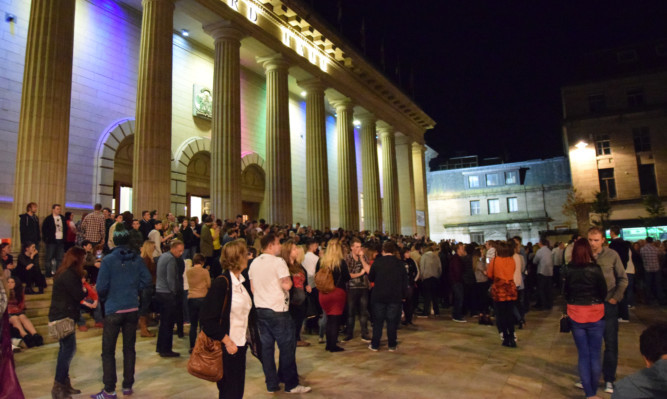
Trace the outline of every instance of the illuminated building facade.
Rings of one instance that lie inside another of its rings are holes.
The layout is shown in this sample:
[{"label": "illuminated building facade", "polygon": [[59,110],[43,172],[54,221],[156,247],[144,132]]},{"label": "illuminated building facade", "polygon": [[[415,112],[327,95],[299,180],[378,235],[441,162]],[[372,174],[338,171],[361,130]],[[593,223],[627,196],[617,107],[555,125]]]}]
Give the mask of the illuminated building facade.
[{"label": "illuminated building facade", "polygon": [[584,75],[580,81],[562,88],[564,144],[569,157],[573,185],[586,202],[592,202],[596,191],[607,192],[612,204],[611,221],[627,228],[641,227],[640,217],[648,217],[641,199],[648,195],[659,195],[664,201],[667,191],[667,40],[604,51],[593,54],[586,59],[581,69]]},{"label": "illuminated building facade", "polygon": [[369,229],[408,234],[428,234],[424,132],[436,123],[300,1],[260,0],[61,0],[35,0],[9,3],[4,11],[16,17],[11,29],[6,25],[0,48],[3,52],[0,128],[2,173],[0,188],[0,236],[16,235],[18,216],[30,200],[40,204],[40,217],[47,215],[52,203],[64,203],[66,210],[81,214],[97,202],[123,212],[157,209],[160,214],[197,215],[207,211],[223,219],[240,213],[272,223],[300,223],[318,228]]}]

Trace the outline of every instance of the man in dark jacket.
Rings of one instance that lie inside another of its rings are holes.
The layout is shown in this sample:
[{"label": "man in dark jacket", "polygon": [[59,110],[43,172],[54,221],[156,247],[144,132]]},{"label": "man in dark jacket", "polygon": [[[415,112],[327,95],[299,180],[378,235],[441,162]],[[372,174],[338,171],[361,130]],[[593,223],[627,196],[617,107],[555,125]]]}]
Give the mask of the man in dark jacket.
[{"label": "man in dark jacket", "polygon": [[160,310],[160,322],[156,350],[161,357],[176,357],[181,355],[172,351],[173,345],[172,337],[174,324],[177,319],[176,312],[180,309],[179,302],[182,303],[183,286],[183,276],[184,263],[182,256],[184,249],[184,244],[179,240],[172,240],[170,251],[163,253],[158,260],[156,274],[157,274],[155,299],[159,306]]},{"label": "man in dark jacket", "polygon": [[[628,287],[625,292],[623,300],[619,302],[618,306],[619,320],[625,322],[629,321],[628,296],[628,292],[630,289],[634,289],[634,273],[631,274],[627,274],[627,268],[630,255],[630,243],[623,240],[620,236],[621,231],[619,225],[612,225],[610,228],[611,241],[609,245],[609,248],[617,252],[622,263],[628,277]],[[630,281],[632,278],[632,285]]]},{"label": "man in dark jacket", "polygon": [[139,229],[143,235],[144,239],[145,240],[149,239],[148,238],[149,233],[153,230],[153,224],[151,220],[150,212],[145,210],[143,211],[142,212],[142,218],[140,222],[140,227]]},{"label": "man in dark jacket", "polygon": [[59,203],[52,205],[52,214],[45,218],[42,225],[42,235],[46,248],[45,273],[47,277],[52,277],[59,266],[64,256],[64,243],[68,227],[64,217],[61,216],[61,207]]},{"label": "man in dark jacket", "polygon": [[32,242],[38,247],[41,240],[40,233],[39,220],[36,215],[38,207],[36,203],[30,202],[26,207],[26,213],[19,215],[20,221],[20,239],[22,247],[27,242]]},{"label": "man in dark jacket", "polygon": [[123,395],[131,395],[134,381],[135,351],[136,333],[138,321],[138,293],[152,283],[152,278],[142,258],[128,247],[130,236],[123,223],[118,224],[113,234],[113,242],[115,246],[111,253],[104,257],[100,269],[96,286],[100,300],[105,303],[105,313],[102,343],[103,379],[104,387],[102,391],[93,397],[101,399],[115,396],[115,387],[117,380],[116,372],[115,351],[118,335],[122,330],[123,336],[123,354],[124,358]]},{"label": "man in dark jacket", "polygon": [[372,315],[374,320],[372,338],[369,350],[378,351],[384,323],[387,322],[388,350],[394,352],[397,348],[397,331],[401,316],[402,303],[406,296],[407,288],[407,276],[403,262],[394,255],[397,251],[397,245],[392,241],[385,241],[382,247],[382,255],[376,258],[368,275],[368,279],[375,284],[371,296]]},{"label": "man in dark jacket", "polygon": [[449,264],[449,280],[452,291],[453,301],[452,320],[463,323],[467,321],[463,317],[463,304],[464,296],[463,273],[463,258],[466,254],[465,246],[462,242],[455,245],[455,253],[452,257]]}]

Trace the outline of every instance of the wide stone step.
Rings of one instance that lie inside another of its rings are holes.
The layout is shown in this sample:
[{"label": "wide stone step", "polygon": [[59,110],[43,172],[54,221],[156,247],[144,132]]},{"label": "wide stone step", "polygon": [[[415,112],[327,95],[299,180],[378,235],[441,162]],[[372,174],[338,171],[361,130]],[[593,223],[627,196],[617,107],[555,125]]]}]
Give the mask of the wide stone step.
[{"label": "wide stone step", "polygon": [[41,316],[48,316],[49,311],[49,307],[34,308],[28,307],[25,312],[26,314],[29,318]]},{"label": "wide stone step", "polygon": [[49,298],[47,299],[38,299],[27,301],[26,302],[26,309],[37,309],[44,308],[48,309],[50,307],[51,303],[51,299]]}]

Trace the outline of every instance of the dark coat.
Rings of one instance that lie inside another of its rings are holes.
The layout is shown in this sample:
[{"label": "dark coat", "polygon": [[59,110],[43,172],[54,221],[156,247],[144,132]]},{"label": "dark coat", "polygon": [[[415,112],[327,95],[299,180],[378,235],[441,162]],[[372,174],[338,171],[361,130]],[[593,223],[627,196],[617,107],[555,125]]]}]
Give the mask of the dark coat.
[{"label": "dark coat", "polygon": [[[43,239],[46,244],[56,243],[55,235],[56,231],[56,227],[54,218],[52,214],[51,214],[45,218],[42,224],[42,235]],[[68,226],[64,217],[65,216],[60,215],[61,220],[63,228],[63,236],[62,240],[65,240],[66,236],[67,236]]]},{"label": "dark coat", "polygon": [[40,232],[39,221],[38,217],[34,215],[32,216],[25,213],[19,216],[20,220],[20,238],[22,246],[27,242],[32,242],[38,246],[41,239]]},{"label": "dark coat", "polygon": [[84,299],[87,295],[83,290],[81,279],[74,270],[70,268],[65,271],[54,279],[51,303],[48,316],[50,321],[54,321],[69,317],[77,321],[80,316],[80,301]]},{"label": "dark coat", "polygon": [[607,286],[601,267],[594,263],[581,266],[569,263],[564,271],[564,285],[563,290],[567,304],[574,305],[587,305],[600,304],[604,303],[607,293]]},{"label": "dark coat", "polygon": [[376,258],[372,266],[368,276],[369,280],[375,284],[371,294],[371,303],[401,303],[407,294],[407,275],[403,262],[394,256],[390,255],[381,255]]},{"label": "dark coat", "polygon": [[630,244],[622,239],[617,237],[616,239],[612,239],[609,245],[609,248],[615,250],[618,254],[623,264],[624,268],[627,268],[627,264],[629,259],[629,254]]}]

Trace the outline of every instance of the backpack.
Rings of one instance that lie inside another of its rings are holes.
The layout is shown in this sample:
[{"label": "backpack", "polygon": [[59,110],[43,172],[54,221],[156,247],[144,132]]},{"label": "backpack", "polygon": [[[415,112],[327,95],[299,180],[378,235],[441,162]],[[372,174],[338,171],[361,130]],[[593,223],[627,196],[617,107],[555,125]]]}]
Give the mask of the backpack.
[{"label": "backpack", "polygon": [[331,270],[327,267],[323,267],[315,274],[315,283],[316,287],[320,293],[327,294],[334,291],[335,287]]}]

